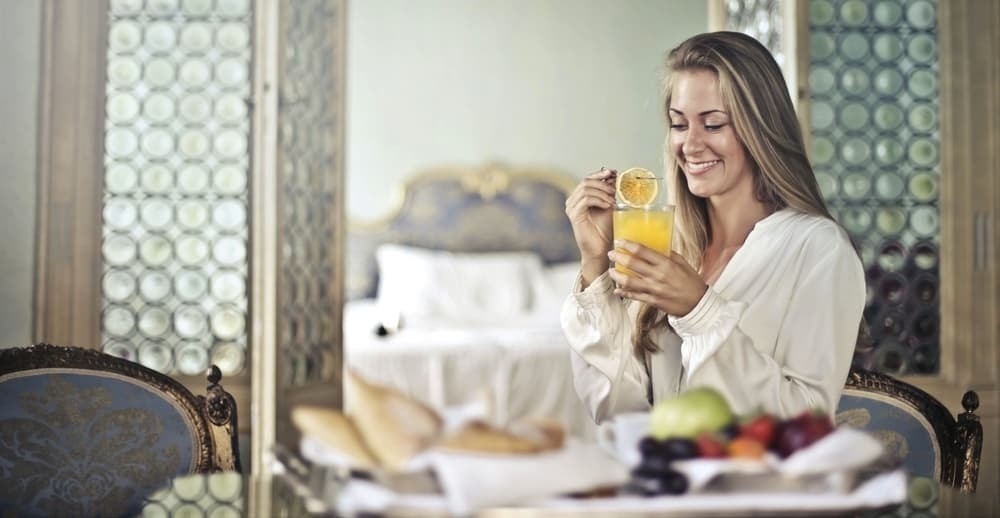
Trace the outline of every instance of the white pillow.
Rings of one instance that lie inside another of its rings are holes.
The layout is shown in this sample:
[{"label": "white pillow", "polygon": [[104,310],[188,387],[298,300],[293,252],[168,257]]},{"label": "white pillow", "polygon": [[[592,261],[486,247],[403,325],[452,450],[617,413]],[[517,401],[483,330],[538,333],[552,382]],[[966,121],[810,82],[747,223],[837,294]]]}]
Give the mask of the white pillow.
[{"label": "white pillow", "polygon": [[397,312],[405,322],[417,320],[472,322],[492,322],[523,314],[530,310],[533,296],[532,283],[543,266],[538,254],[527,252],[513,252],[472,254],[454,253],[386,243],[375,250],[380,279],[376,297],[382,314]]},{"label": "white pillow", "polygon": [[577,260],[572,262],[560,263],[543,266],[539,276],[534,283],[534,312],[558,312],[566,298],[570,295],[580,271],[580,264]]}]

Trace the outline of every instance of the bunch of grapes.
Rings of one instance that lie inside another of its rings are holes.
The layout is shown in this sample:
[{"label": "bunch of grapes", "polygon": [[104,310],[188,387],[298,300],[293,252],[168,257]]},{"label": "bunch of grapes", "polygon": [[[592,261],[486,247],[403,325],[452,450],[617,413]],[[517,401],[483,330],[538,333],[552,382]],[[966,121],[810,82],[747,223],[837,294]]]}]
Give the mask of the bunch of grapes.
[{"label": "bunch of grapes", "polygon": [[688,488],[688,481],[686,475],[672,468],[672,463],[676,461],[692,459],[698,456],[697,446],[693,440],[685,438],[676,437],[660,440],[647,436],[641,439],[638,445],[641,456],[641,462],[631,471],[631,480],[625,488],[625,492],[645,496],[668,495],[676,495],[685,493]]}]

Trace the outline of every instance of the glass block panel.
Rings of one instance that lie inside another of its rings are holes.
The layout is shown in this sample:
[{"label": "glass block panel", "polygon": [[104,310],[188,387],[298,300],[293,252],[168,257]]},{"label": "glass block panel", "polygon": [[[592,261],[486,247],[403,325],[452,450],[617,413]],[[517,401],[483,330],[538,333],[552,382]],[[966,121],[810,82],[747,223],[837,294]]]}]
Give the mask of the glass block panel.
[{"label": "glass block panel", "polygon": [[109,4],[108,62],[107,66],[102,247],[102,349],[169,374],[200,375],[214,362],[227,375],[239,374],[247,367],[248,193],[250,120],[247,102],[251,96],[252,22],[251,3],[246,0],[112,0]]},{"label": "glass block panel", "polygon": [[895,374],[933,374],[939,370],[939,230],[938,187],[939,183],[938,64],[935,2],[928,0],[810,0],[809,5],[812,161],[828,204],[861,249],[870,291],[865,313],[875,345],[857,349],[854,364]]},{"label": "glass block panel", "polygon": [[169,481],[169,485],[147,497],[139,516],[146,518],[158,517],[169,518],[204,516],[223,518],[238,518],[246,515],[247,508],[248,480],[238,473],[228,472],[208,475],[190,475],[178,477]]}]

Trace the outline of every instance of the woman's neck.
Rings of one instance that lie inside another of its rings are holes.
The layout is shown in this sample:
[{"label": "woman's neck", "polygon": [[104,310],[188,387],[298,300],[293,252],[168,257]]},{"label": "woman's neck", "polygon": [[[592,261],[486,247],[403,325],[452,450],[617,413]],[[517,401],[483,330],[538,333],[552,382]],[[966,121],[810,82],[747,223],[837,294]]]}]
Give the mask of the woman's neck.
[{"label": "woman's neck", "polygon": [[756,223],[767,217],[771,212],[763,203],[753,200],[752,202],[739,204],[727,204],[724,208],[709,201],[708,206],[708,215],[711,232],[711,240],[708,244],[708,248],[718,250],[739,248],[744,242]]}]

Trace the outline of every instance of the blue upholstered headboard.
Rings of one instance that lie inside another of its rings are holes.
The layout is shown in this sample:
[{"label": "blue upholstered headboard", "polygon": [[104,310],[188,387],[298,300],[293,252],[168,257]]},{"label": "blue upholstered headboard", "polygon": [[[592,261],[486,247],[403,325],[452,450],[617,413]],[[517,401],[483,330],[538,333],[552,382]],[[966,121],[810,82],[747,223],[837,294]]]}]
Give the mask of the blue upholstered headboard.
[{"label": "blue upholstered headboard", "polygon": [[381,221],[366,224],[350,223],[346,248],[346,296],[348,300],[374,297],[378,283],[375,251],[382,243],[394,243],[452,252],[479,253],[511,251],[534,251],[548,264],[578,260],[578,252],[565,211],[565,198],[578,180],[558,172],[541,169],[511,169],[493,165],[473,168],[437,168],[416,174],[403,185],[398,209]]}]

